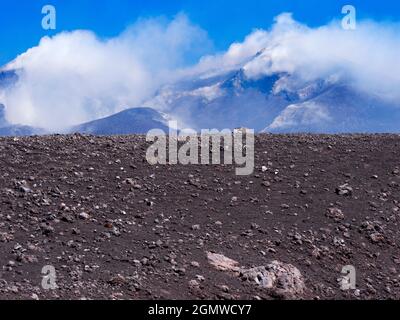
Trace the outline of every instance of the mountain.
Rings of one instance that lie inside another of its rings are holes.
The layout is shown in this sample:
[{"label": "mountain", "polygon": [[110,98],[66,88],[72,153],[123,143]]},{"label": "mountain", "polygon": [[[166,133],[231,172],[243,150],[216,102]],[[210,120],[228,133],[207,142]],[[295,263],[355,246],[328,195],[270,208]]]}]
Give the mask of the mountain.
[{"label": "mountain", "polygon": [[162,110],[180,123],[184,127],[189,127],[199,131],[203,128],[230,129],[241,127],[253,128],[257,132],[284,133],[309,132],[314,133],[341,133],[400,132],[400,103],[387,100],[371,92],[360,91],[349,79],[333,75],[326,78],[306,81],[293,74],[283,73],[270,74],[253,78],[246,75],[246,64],[239,69],[221,74],[208,77],[202,77],[198,80],[185,81],[163,88],[154,99],[149,100],[148,104]]},{"label": "mountain", "polygon": [[28,126],[20,125],[13,125],[9,123],[6,119],[5,114],[5,106],[2,104],[0,104],[0,136],[23,136],[38,135],[45,134],[45,130]]},{"label": "mountain", "polygon": [[9,136],[13,137],[24,136],[43,135],[47,132],[44,130],[28,126],[18,125],[9,125],[11,126],[1,127],[0,130],[0,136],[5,136],[5,137]]},{"label": "mountain", "polygon": [[242,127],[254,128],[257,132],[263,130],[268,122],[272,122],[287,105],[292,101],[284,95],[274,95],[270,93],[279,76],[275,75],[255,81],[245,79],[242,69],[235,72],[229,72],[221,76],[205,79],[190,81],[191,85],[189,90],[185,81],[163,88],[156,97],[148,101],[145,105],[153,106],[157,109],[169,114],[171,118],[176,119],[181,127],[199,130],[204,128],[231,129]]},{"label": "mountain", "polygon": [[[168,132],[167,119],[176,120],[179,128],[191,128],[198,131],[202,129],[232,129],[240,127],[252,128],[257,132],[282,133],[308,132],[313,133],[369,133],[400,132],[400,102],[390,101],[372,92],[361,91],[349,78],[333,74],[320,79],[304,80],[295,74],[285,73],[270,73],[254,72],[254,65],[258,66],[257,61],[267,52],[263,51],[242,64],[228,70],[220,70],[211,74],[198,72],[180,78],[180,80],[160,88],[154,96],[142,104],[141,108],[129,109],[105,118],[78,125],[67,131],[99,135],[122,134],[143,134],[152,129],[159,128]],[[10,125],[5,118],[5,107],[0,104],[0,135],[28,135],[45,133],[45,131],[27,126]],[[4,71],[0,72],[0,93],[18,81],[18,71],[12,70]]]},{"label": "mountain", "polygon": [[[0,102],[0,136],[24,136],[40,134],[45,134],[45,131],[41,129],[28,126],[20,125],[14,125],[9,123],[6,118],[6,110],[4,105]],[[17,82],[18,78],[17,71],[13,70],[4,71],[0,71],[0,90],[4,90],[13,85]]]},{"label": "mountain", "polygon": [[[126,110],[114,115],[101,119],[96,120],[70,128],[67,132],[74,132],[98,135],[137,134],[143,134],[152,129],[161,129],[168,133],[169,128],[165,123],[166,121],[160,113],[150,108],[137,108]],[[28,126],[10,124],[6,119],[5,112],[5,106],[0,103],[0,136],[23,136],[48,133],[44,130]],[[18,80],[18,72],[15,70],[0,70],[0,97],[1,95],[1,90],[5,90],[9,87],[15,84]]]},{"label": "mountain", "polygon": [[150,108],[132,108],[134,109],[129,109],[108,117],[86,123],[76,126],[69,131],[72,133],[80,133],[98,135],[114,135],[137,134],[144,134],[153,129],[159,129],[163,130],[167,133],[169,129],[165,123],[166,121],[164,117],[158,112]]},{"label": "mountain", "polygon": [[8,121],[6,119],[5,110],[5,106],[2,104],[0,104],[0,128],[1,128],[5,127],[9,125]]},{"label": "mountain", "polygon": [[7,87],[16,83],[18,79],[17,71],[15,70],[0,70],[0,89],[2,89],[7,88]]},{"label": "mountain", "polygon": [[350,133],[354,132],[363,133],[389,133],[400,132],[400,105],[386,101],[375,95],[361,92],[356,88],[351,85],[345,84],[335,84],[312,98],[287,106],[272,123],[267,126],[263,131],[273,133],[296,133],[300,132],[319,133]]}]

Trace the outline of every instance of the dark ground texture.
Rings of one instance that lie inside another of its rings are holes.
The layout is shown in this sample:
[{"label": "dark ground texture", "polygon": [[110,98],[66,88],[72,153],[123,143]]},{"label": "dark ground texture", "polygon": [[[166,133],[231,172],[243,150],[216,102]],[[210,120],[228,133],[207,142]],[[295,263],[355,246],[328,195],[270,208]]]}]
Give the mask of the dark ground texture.
[{"label": "dark ground texture", "polygon": [[[255,173],[247,177],[235,176],[235,166],[150,166],[144,158],[148,145],[143,136],[99,137],[72,135],[59,136],[0,139],[0,299],[273,299],[270,292],[252,283],[243,281],[234,275],[216,270],[207,260],[207,252],[221,253],[248,268],[265,265],[274,260],[291,264],[299,269],[305,280],[306,290],[300,299],[400,299],[400,135],[295,136],[260,135],[256,139]],[[353,265],[357,272],[357,290],[342,291],[337,281],[344,265]],[[58,289],[45,291],[41,285],[42,277],[41,270],[46,264],[56,267]]]}]

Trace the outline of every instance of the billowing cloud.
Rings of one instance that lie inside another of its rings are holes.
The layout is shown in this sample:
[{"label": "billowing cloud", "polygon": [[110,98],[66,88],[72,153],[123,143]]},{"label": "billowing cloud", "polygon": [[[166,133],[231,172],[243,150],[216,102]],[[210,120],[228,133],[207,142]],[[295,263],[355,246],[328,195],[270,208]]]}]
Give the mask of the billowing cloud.
[{"label": "billowing cloud", "polygon": [[138,106],[155,92],[159,86],[174,79],[174,71],[178,68],[182,68],[191,57],[205,53],[204,49],[210,46],[207,35],[203,30],[189,22],[186,16],[181,14],[172,21],[161,19],[140,20],[117,37],[109,39],[100,39],[90,31],[63,32],[53,37],[44,37],[37,46],[29,50],[7,66],[6,69],[18,69],[19,82],[3,93],[0,100],[7,106],[7,119],[12,123],[36,126],[52,130],[61,130],[69,126],[112,114],[125,108]]},{"label": "billowing cloud", "polygon": [[294,21],[290,15],[286,14],[277,18],[277,23],[269,34],[268,46],[264,50],[263,54],[249,63],[245,66],[246,74],[251,77],[255,77],[276,72],[287,72],[298,75],[305,80],[311,80],[336,76],[347,79],[363,90],[392,99],[400,100],[400,93],[398,89],[400,85],[400,61],[398,55],[400,51],[400,25],[388,24],[365,21],[358,23],[357,30],[345,30],[341,28],[339,22],[333,22],[329,25],[313,29]]},{"label": "billowing cloud", "polygon": [[346,79],[363,90],[400,101],[400,61],[399,57],[400,47],[400,25],[395,23],[380,23],[372,21],[359,21],[356,30],[343,30],[340,21],[334,21],[327,25],[315,28],[311,28],[294,20],[291,14],[286,13],[277,17],[274,24],[270,30],[256,30],[252,33],[241,43],[234,43],[227,52],[211,56],[204,57],[194,69],[197,72],[216,72],[222,69],[231,69],[242,65],[248,78],[255,78],[276,73],[289,73],[295,75],[297,80],[306,82],[318,79]]},{"label": "billowing cloud", "polygon": [[192,68],[186,70],[186,74],[209,76],[234,69],[242,67],[242,65],[250,60],[256,54],[262,51],[268,44],[269,39],[267,31],[263,30],[257,29],[246,37],[244,41],[233,43],[226,52],[221,53],[214,55],[210,55],[202,57],[199,63]]}]

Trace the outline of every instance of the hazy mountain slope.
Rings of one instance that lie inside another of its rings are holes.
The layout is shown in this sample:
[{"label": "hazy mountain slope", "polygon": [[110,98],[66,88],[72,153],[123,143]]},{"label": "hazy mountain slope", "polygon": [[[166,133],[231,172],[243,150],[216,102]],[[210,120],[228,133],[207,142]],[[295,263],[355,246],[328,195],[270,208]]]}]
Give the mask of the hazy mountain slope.
[{"label": "hazy mountain slope", "polygon": [[215,128],[219,129],[243,127],[254,128],[257,132],[265,128],[265,123],[274,119],[291,101],[289,97],[279,94],[275,95],[271,93],[273,87],[280,75],[275,75],[255,81],[246,79],[242,70],[230,72],[222,76],[214,77],[197,82],[191,82],[190,90],[184,82],[160,91],[158,96],[148,101],[146,105],[152,105],[162,110],[178,121],[178,125],[192,128],[198,130],[205,128]]},{"label": "hazy mountain slope", "polygon": [[43,134],[46,132],[45,131],[41,129],[28,126],[18,125],[13,125],[8,122],[5,115],[5,106],[2,104],[0,104],[0,136],[23,136],[36,135]]},{"label": "hazy mountain slope", "polygon": [[168,128],[162,115],[156,111],[149,108],[135,108],[126,110],[112,116],[82,124],[75,127],[70,130],[72,132],[99,135],[112,135],[135,134],[146,134],[149,130],[156,129],[161,129],[167,132]]},{"label": "hazy mountain slope", "polygon": [[149,101],[150,104],[157,106],[177,120],[181,126],[188,126],[197,130],[204,128],[231,129],[242,127],[252,128],[257,132],[262,131],[280,133],[309,132],[327,133],[346,132],[400,132],[400,103],[390,102],[373,93],[360,91],[347,79],[338,79],[334,77],[329,77],[312,81],[305,81],[289,74],[274,74],[253,79],[246,77],[244,70],[240,70],[197,82],[192,82],[190,87],[179,83],[172,87],[161,90],[157,97]]},{"label": "hazy mountain slope", "polygon": [[9,70],[5,71],[0,70],[0,89],[3,89],[13,84],[18,80],[18,76],[16,71],[14,70]]},{"label": "hazy mountain slope", "polygon": [[400,106],[393,103],[386,102],[377,96],[364,93],[359,91],[351,86],[338,84],[333,86],[326,91],[309,100],[288,106],[264,131],[266,132],[279,133],[313,132],[316,133],[333,133],[356,132],[363,133],[378,132],[382,133],[387,132],[400,132]]},{"label": "hazy mountain slope", "polygon": [[[145,133],[154,128],[169,130],[160,112],[177,121],[180,128],[192,128],[196,130],[214,128],[219,129],[245,127],[251,128],[258,132],[286,133],[307,132],[323,133],[382,132],[400,132],[400,103],[386,101],[372,92],[359,91],[349,79],[332,76],[310,81],[298,78],[297,74],[279,73],[261,76],[256,78],[247,76],[245,65],[233,70],[217,72],[212,75],[198,74],[183,77],[178,81],[159,89],[158,93],[143,104],[144,108],[130,109],[111,116],[75,126],[67,131],[101,135],[114,134],[136,134]],[[15,126],[6,122],[4,105],[0,110],[0,135],[27,135],[45,132],[44,131],[26,126]],[[18,80],[17,71],[0,71],[0,94]]]}]

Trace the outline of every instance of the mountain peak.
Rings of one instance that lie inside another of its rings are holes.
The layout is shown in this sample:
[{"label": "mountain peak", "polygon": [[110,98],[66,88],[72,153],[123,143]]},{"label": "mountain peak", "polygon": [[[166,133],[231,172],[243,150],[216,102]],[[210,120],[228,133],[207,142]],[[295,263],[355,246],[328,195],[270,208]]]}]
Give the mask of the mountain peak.
[{"label": "mountain peak", "polygon": [[153,129],[160,129],[168,132],[169,129],[165,123],[166,121],[162,114],[151,108],[131,108],[105,118],[96,120],[73,127],[70,132],[76,133],[75,132],[98,135],[113,135],[136,134],[144,134]]}]

